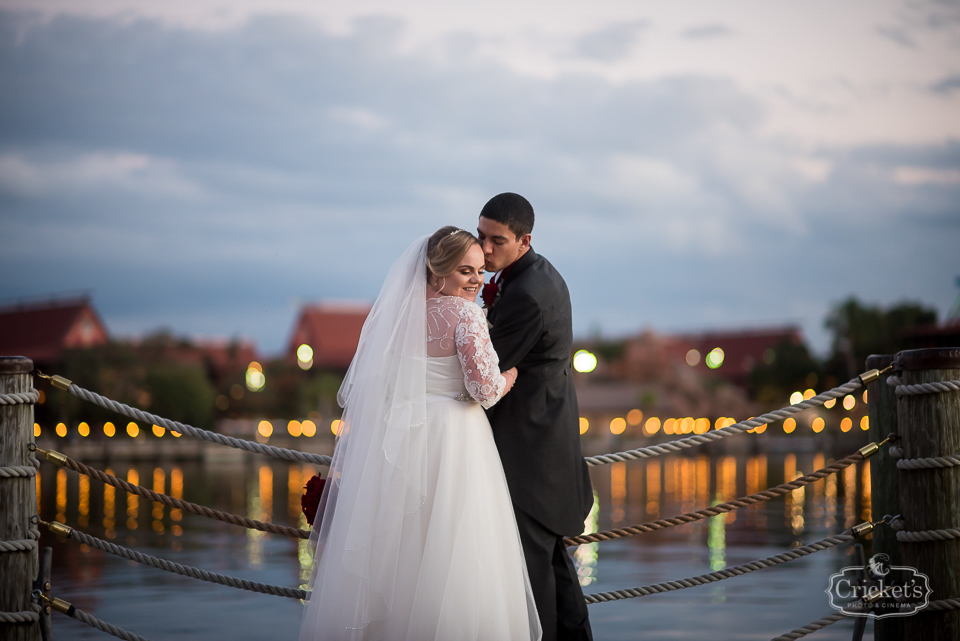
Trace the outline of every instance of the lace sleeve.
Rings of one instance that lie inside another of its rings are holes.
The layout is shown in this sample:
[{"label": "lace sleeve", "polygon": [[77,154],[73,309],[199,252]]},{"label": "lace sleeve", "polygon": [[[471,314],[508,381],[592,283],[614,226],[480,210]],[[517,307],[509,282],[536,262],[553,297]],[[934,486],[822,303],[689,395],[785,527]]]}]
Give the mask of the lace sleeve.
[{"label": "lace sleeve", "polygon": [[499,360],[490,340],[486,320],[481,309],[475,304],[466,302],[461,308],[455,335],[456,350],[463,370],[465,386],[469,394],[485,408],[489,409],[503,396],[506,386],[506,380],[499,370]]}]

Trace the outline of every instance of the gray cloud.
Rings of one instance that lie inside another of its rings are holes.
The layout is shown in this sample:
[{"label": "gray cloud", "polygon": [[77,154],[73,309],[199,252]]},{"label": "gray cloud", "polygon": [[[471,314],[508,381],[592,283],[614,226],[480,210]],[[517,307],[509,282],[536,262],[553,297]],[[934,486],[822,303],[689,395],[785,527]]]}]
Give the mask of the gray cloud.
[{"label": "gray cloud", "polygon": [[949,76],[933,84],[930,88],[932,92],[950,96],[954,91],[960,90],[960,75],[952,75],[954,76]]},{"label": "gray cloud", "polygon": [[727,37],[733,35],[733,31],[727,26],[721,23],[710,23],[691,27],[683,31],[683,37],[691,39],[710,39]]},{"label": "gray cloud", "polygon": [[578,56],[602,62],[612,62],[628,57],[634,50],[639,42],[642,32],[650,26],[644,21],[633,21],[610,25],[582,36],[577,41],[575,47]]},{"label": "gray cloud", "polygon": [[[183,332],[250,335],[269,351],[281,346],[290,327],[289,298],[373,298],[392,259],[414,238],[450,222],[470,227],[486,198],[505,189],[527,194],[539,213],[535,245],[565,273],[576,304],[576,330],[629,331],[645,325],[673,329],[797,320],[817,339],[826,305],[852,292],[883,302],[908,294],[947,306],[960,231],[950,224],[960,198],[958,144],[805,150],[763,137],[764,109],[727,78],[690,76],[616,84],[586,73],[546,80],[523,77],[474,55],[469,34],[448,60],[397,51],[404,25],[384,18],[361,21],[347,35],[331,35],[294,18],[264,17],[227,31],[192,31],[145,21],[126,22],[59,17],[41,25],[20,14],[5,13],[0,25],[0,269],[10,276],[1,287],[4,297],[89,288],[113,330],[131,333],[165,324]],[[852,264],[872,266],[851,278]],[[888,259],[909,250],[910,262]]]}]

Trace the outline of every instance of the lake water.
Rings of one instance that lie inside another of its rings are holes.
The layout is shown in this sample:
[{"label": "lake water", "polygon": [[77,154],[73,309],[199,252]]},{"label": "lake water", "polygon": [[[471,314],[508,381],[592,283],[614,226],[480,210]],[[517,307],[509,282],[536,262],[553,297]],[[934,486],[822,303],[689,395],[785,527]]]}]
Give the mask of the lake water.
[{"label": "lake water", "polygon": [[[586,593],[628,588],[697,575],[764,557],[829,536],[870,517],[868,461],[784,497],[693,524],[579,548],[575,551]],[[296,639],[302,606],[298,601],[214,585],[150,568],[44,533],[42,543],[54,548],[53,594],[108,622],[156,641],[168,639]],[[38,481],[42,518],[60,520],[87,533],[155,556],[220,573],[283,586],[301,586],[309,572],[306,542],[248,530],[167,508],[44,463]],[[831,613],[825,592],[829,575],[853,561],[845,545],[773,568],[708,585],[664,594],[588,606],[596,640],[653,640],[702,638],[744,640],[769,639]],[[603,530],[670,516],[758,491],[824,466],[829,458],[822,452],[790,454],[715,456],[693,454],[591,468],[598,506],[592,527]],[[303,526],[299,503],[302,485],[316,471],[312,466],[274,462],[252,455],[244,460],[218,464],[194,462],[114,463],[95,465],[131,482],[193,502],[279,524]],[[105,634],[54,612],[54,629],[57,640],[109,638]],[[813,636],[820,640],[850,639],[852,623],[845,620]]]}]

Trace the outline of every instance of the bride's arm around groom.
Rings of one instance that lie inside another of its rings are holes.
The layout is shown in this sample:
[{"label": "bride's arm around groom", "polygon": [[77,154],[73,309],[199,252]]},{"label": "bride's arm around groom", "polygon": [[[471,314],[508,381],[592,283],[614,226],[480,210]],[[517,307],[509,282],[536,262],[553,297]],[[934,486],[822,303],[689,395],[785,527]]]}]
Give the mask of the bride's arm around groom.
[{"label": "bride's arm around groom", "polygon": [[592,639],[587,612],[574,567],[561,539],[580,534],[593,501],[588,471],[580,450],[578,405],[570,367],[572,340],[571,303],[565,282],[550,262],[535,252],[530,244],[534,220],[533,207],[521,196],[507,192],[490,199],[481,212],[478,227],[487,271],[499,272],[494,284],[485,291],[491,339],[503,370],[515,367],[520,371],[513,391],[487,411],[512,498],[529,574],[543,630],[543,641],[558,639]]}]

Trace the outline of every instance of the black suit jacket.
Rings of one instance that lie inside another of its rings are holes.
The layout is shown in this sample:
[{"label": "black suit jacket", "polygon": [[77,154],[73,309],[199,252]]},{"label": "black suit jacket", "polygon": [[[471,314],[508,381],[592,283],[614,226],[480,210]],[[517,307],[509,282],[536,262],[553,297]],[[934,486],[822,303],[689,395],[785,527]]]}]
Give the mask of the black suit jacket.
[{"label": "black suit jacket", "polygon": [[572,340],[572,319],[569,292],[563,279],[553,266],[531,248],[513,266],[501,282],[499,299],[488,313],[492,343],[499,357],[501,372],[516,366],[519,374],[513,389],[487,412],[515,506],[559,535],[574,536],[582,533],[585,519],[594,501],[586,463],[581,455],[578,405],[570,367]]}]

